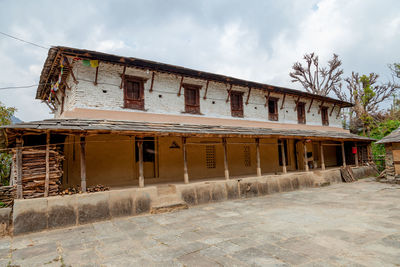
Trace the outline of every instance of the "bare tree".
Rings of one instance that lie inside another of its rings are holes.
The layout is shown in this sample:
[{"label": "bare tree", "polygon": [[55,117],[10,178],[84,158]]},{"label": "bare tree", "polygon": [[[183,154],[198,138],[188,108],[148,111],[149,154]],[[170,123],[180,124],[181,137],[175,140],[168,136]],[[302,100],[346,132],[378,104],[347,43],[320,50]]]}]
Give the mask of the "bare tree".
[{"label": "bare tree", "polygon": [[341,75],[343,74],[343,70],[339,68],[342,64],[337,55],[333,53],[333,58],[329,61],[327,67],[319,67],[319,59],[314,52],[312,53],[303,55],[306,62],[306,66],[304,66],[299,62],[294,63],[292,67],[293,71],[289,74],[292,79],[292,82],[300,82],[307,92],[313,93],[319,95],[326,96],[333,90],[341,88]]},{"label": "bare tree", "polygon": [[393,95],[400,87],[400,85],[395,83],[390,82],[383,84],[377,84],[377,82],[379,75],[375,73],[370,73],[369,76],[363,75],[361,76],[353,71],[351,77],[346,78],[345,81],[347,85],[347,92],[337,88],[332,89],[340,100],[349,102],[354,104],[350,112],[350,122],[352,123],[354,114],[357,119],[362,121],[363,129],[364,133],[366,126],[368,129],[369,124],[372,119],[371,115],[377,112],[379,108],[379,105]]}]

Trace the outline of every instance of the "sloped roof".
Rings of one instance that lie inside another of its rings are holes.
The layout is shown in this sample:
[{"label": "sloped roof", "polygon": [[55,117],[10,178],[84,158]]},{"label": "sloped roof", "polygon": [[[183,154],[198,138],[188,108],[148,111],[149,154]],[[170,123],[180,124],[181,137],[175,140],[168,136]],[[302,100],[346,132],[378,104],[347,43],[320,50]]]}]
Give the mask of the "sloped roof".
[{"label": "sloped roof", "polygon": [[388,135],[377,142],[375,143],[380,144],[391,143],[400,142],[400,127],[398,128]]},{"label": "sloped roof", "polygon": [[[58,66],[60,61],[61,55],[72,57],[78,57],[84,59],[92,59],[99,60],[104,62],[155,71],[169,73],[200,79],[218,82],[227,83],[234,85],[253,88],[278,93],[299,96],[309,98],[313,98],[318,100],[336,104],[341,107],[350,107],[354,105],[351,103],[328,97],[317,95],[302,91],[261,83],[240,79],[223,75],[196,70],[174,65],[167,64],[131,57],[125,57],[104,53],[82,49],[58,46],[56,46],[49,49],[48,56],[44,64],[40,78],[40,80],[36,95],[36,99],[44,99],[50,88],[48,81],[50,81],[49,77],[58,74],[55,70],[54,66]],[[68,66],[64,66],[64,75],[68,75],[69,71]]]},{"label": "sloped roof", "polygon": [[110,133],[121,133],[141,135],[174,136],[186,136],[223,137],[268,137],[266,136],[293,138],[297,137],[302,138],[314,138],[332,140],[367,141],[368,142],[373,141],[373,139],[348,133],[329,131],[308,130],[286,129],[259,128],[253,127],[239,127],[225,126],[184,124],[172,123],[157,123],[126,121],[106,120],[72,119],[48,119],[48,120],[28,122],[13,125],[1,126],[0,129],[3,129],[3,137],[7,136],[12,139],[17,134],[21,132],[43,132],[50,129],[52,132],[67,133],[83,133],[87,132]]}]

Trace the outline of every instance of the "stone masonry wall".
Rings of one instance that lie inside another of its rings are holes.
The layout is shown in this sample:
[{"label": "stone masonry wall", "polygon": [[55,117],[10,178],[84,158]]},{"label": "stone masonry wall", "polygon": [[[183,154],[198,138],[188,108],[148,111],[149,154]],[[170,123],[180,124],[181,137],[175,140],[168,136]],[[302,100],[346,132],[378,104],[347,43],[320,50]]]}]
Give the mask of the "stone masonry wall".
[{"label": "stone masonry wall", "polygon": [[[144,91],[145,97],[145,111],[141,111],[123,108],[123,89],[119,88],[121,82],[122,66],[113,65],[101,62],[99,67],[98,78],[98,85],[94,86],[95,68],[84,66],[78,62],[74,64],[73,71],[79,83],[75,85],[70,76],[67,82],[71,88],[67,93],[64,103],[64,110],[71,110],[74,108],[84,108],[133,112],[143,112],[169,114],[189,116],[202,116],[243,120],[268,121],[268,111],[265,105],[265,92],[254,88],[251,92],[248,105],[245,104],[249,88],[233,86],[232,90],[240,91],[244,92],[243,98],[244,114],[244,118],[232,118],[230,106],[230,102],[226,102],[227,92],[229,85],[210,81],[206,101],[203,98],[207,81],[198,79],[184,78],[184,83],[194,84],[203,86],[200,92],[200,110],[203,115],[192,115],[184,114],[184,90],[182,87],[182,94],[179,98],[177,95],[179,88],[181,77],[173,74],[156,73],[154,79],[153,92],[149,93],[152,72],[138,69],[130,68],[126,68],[126,75],[132,75],[147,78]],[[286,123],[297,124],[297,114],[294,110],[297,97],[287,96],[284,105],[284,109],[279,109],[283,98],[283,94],[271,94],[271,97],[279,98],[278,106],[279,118],[279,123]],[[310,112],[306,114],[306,121],[308,125],[322,125],[321,115],[318,112],[320,101],[314,100]],[[341,127],[341,122],[340,118],[335,118],[340,108],[336,107],[329,119],[330,126],[337,127]],[[303,99],[299,100],[307,103],[306,112],[312,99]],[[334,104],[326,103],[323,105],[329,107],[329,114]],[[61,117],[59,107],[54,116]]]}]

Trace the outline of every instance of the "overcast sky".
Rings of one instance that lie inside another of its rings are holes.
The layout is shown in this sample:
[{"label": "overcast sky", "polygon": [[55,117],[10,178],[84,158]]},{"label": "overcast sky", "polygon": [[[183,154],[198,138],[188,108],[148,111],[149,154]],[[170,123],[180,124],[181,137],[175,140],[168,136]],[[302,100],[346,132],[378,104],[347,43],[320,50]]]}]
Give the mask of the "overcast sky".
[{"label": "overcast sky", "polygon": [[[76,47],[153,60],[275,85],[301,89],[298,85],[292,84],[288,75],[294,62],[302,59],[304,53],[315,51],[320,57],[320,62],[325,63],[335,52],[341,57],[346,77],[353,71],[364,73],[376,72],[381,75],[381,81],[386,82],[391,76],[386,64],[400,61],[400,0],[281,0],[239,1],[225,0],[195,1],[149,1],[32,1],[0,0],[0,31],[47,47],[57,45]],[[0,35],[0,87],[37,84],[47,51]],[[25,121],[36,120],[52,117],[47,106],[35,99],[36,87],[26,89],[0,90],[0,102],[18,109],[16,116]]]}]

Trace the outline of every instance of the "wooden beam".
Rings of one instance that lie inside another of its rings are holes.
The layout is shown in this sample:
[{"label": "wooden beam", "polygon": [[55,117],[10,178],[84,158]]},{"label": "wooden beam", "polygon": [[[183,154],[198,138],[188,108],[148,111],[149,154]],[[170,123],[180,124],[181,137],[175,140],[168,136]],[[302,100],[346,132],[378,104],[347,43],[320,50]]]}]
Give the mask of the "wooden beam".
[{"label": "wooden beam", "polygon": [[286,156],[284,147],[285,147],[284,145],[286,141],[285,139],[281,139],[281,145],[280,150],[281,148],[282,162],[282,171],[285,175],[287,173],[286,160]]},{"label": "wooden beam", "polygon": [[342,140],[341,144],[342,156],[343,163],[343,167],[346,167],[346,161],[345,152],[344,143]]},{"label": "wooden beam", "polygon": [[265,95],[266,100],[265,105],[266,108],[268,105],[268,103],[270,96],[271,91],[268,91],[268,95]]},{"label": "wooden beam", "polygon": [[71,64],[70,64],[68,59],[65,55],[64,58],[64,62],[66,62],[66,64],[68,67],[71,75],[75,83],[77,84],[79,83],[76,78],[73,72]]},{"label": "wooden beam", "polygon": [[51,110],[53,112],[56,110],[46,101],[48,100],[42,100],[42,102],[46,104]]},{"label": "wooden beam", "polygon": [[184,183],[187,184],[189,183],[188,169],[187,166],[187,152],[186,137],[182,137],[182,142],[183,154],[184,170]]},{"label": "wooden beam", "polygon": [[331,116],[333,112],[335,107],[336,107],[336,103],[335,102],[330,112],[329,116]]},{"label": "wooden beam", "polygon": [[320,105],[318,110],[318,114],[320,114],[321,111],[324,103],[325,103],[324,99],[321,103],[321,105]]},{"label": "wooden beam", "polygon": [[122,72],[121,78],[120,89],[124,88],[123,87],[123,83],[125,79],[126,65],[124,65],[123,70],[123,74]]},{"label": "wooden beam", "polygon": [[260,145],[259,138],[256,138],[256,149],[257,165],[257,176],[261,176],[261,171],[260,154]]},{"label": "wooden beam", "polygon": [[297,109],[298,104],[300,100],[301,96],[298,96],[297,102],[295,99],[295,106],[294,111],[298,110]]},{"label": "wooden beam", "polygon": [[154,81],[155,72],[153,70],[152,74],[151,83],[150,87],[149,92],[152,92],[153,91],[153,87]]},{"label": "wooden beam", "polygon": [[207,80],[206,85],[205,92],[203,97],[204,101],[207,97],[208,88],[209,84],[209,80]]},{"label": "wooden beam", "polygon": [[248,105],[249,101],[250,93],[251,95],[251,89],[253,88],[249,87],[249,89],[247,97],[245,104]]},{"label": "wooden beam", "polygon": [[357,142],[354,142],[354,145],[356,149],[356,152],[354,156],[355,156],[355,163],[356,167],[360,167],[359,166],[358,151]]},{"label": "wooden beam", "polygon": [[138,143],[139,153],[139,187],[144,187],[144,177],[143,160],[143,140],[141,139],[137,141]]},{"label": "wooden beam", "polygon": [[51,70],[47,73],[50,75],[48,75],[44,84],[45,88],[49,83],[49,79],[51,75],[52,71],[53,73],[53,68],[55,67],[56,63],[58,60],[59,58],[61,61],[61,57],[60,50],[59,50],[56,55],[56,57],[55,57],[50,69]]},{"label": "wooden beam", "polygon": [[181,78],[178,94],[176,95],[181,96],[181,91],[183,83],[184,77],[183,75]]},{"label": "wooden beam", "polygon": [[304,146],[304,165],[305,171],[309,171],[308,160],[307,151],[307,147],[306,142],[305,140],[303,144]]},{"label": "wooden beam", "polygon": [[339,107],[338,113],[337,114],[336,119],[339,118],[341,111],[342,107]]},{"label": "wooden beam", "polygon": [[48,196],[49,188],[50,170],[50,166],[49,161],[50,161],[49,157],[50,149],[50,133],[51,132],[47,131],[46,136],[46,143],[45,162],[45,183],[44,197],[46,197]]},{"label": "wooden beam", "polygon": [[325,170],[325,165],[324,154],[324,150],[322,142],[320,142],[320,146],[321,162],[321,169],[324,170]]},{"label": "wooden beam", "polygon": [[17,199],[22,199],[23,197],[22,177],[22,139],[19,135],[16,140],[16,164],[17,182],[16,180],[17,188]]},{"label": "wooden beam", "polygon": [[309,106],[307,112],[308,114],[310,112],[314,99],[315,98],[312,98]]},{"label": "wooden beam", "polygon": [[82,192],[86,192],[86,152],[86,138],[85,136],[81,136],[80,139],[80,161],[81,179],[81,188]]},{"label": "wooden beam", "polygon": [[97,86],[98,82],[97,84],[98,76],[98,72],[99,66],[97,66],[96,69],[95,78],[94,85]]},{"label": "wooden beam", "polygon": [[229,173],[228,162],[227,147],[226,138],[222,138],[223,147],[224,151],[224,171],[225,179],[228,180],[229,180]]},{"label": "wooden beam", "polygon": [[284,93],[284,95],[281,105],[280,109],[283,109],[284,107],[285,97],[286,99],[286,93]]},{"label": "wooden beam", "polygon": [[233,84],[230,84],[230,87],[227,92],[228,92],[228,96],[227,97],[226,102],[229,102],[229,100],[232,88]]}]

